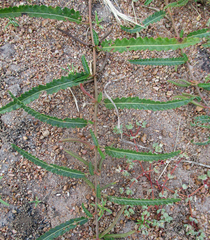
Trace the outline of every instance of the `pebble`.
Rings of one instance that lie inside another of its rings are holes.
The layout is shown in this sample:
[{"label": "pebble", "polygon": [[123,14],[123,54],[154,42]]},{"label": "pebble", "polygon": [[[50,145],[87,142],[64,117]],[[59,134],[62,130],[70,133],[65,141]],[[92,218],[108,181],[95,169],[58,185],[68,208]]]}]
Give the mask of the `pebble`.
[{"label": "pebble", "polygon": [[147,135],[145,134],[141,137],[141,141],[144,143],[146,143],[147,137]]},{"label": "pebble", "polygon": [[[41,139],[45,138],[45,137],[49,136],[50,133],[49,130],[44,130],[46,131],[42,132],[42,136],[40,137]],[[43,138],[42,138],[42,137],[43,137]]]}]

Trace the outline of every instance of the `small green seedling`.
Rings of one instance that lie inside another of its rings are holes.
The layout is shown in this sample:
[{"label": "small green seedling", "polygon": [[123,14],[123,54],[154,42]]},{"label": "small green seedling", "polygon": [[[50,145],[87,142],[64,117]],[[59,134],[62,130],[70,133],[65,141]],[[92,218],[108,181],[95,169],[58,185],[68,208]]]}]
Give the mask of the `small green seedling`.
[{"label": "small green seedling", "polygon": [[19,22],[14,18],[9,18],[8,17],[9,21],[5,27],[4,30],[6,30],[9,25],[13,25],[15,28],[19,26]]},{"label": "small green seedling", "polygon": [[103,18],[99,20],[98,18],[97,11],[95,11],[95,21],[92,22],[95,24],[100,28],[103,29],[103,26],[99,24],[103,21]]},{"label": "small green seedling", "polygon": [[[105,207],[106,203],[106,199],[104,202],[103,197],[101,203],[102,204],[97,204],[97,205],[99,209],[99,211],[98,216],[99,214],[98,222],[104,214],[105,210],[106,211],[111,214],[112,214],[112,211],[109,209]],[[96,205],[92,203],[91,205],[94,206]]]},{"label": "small green seedling", "polygon": [[41,202],[36,195],[36,199],[33,201],[28,202],[31,203],[35,203],[35,209],[40,202],[41,204]]}]

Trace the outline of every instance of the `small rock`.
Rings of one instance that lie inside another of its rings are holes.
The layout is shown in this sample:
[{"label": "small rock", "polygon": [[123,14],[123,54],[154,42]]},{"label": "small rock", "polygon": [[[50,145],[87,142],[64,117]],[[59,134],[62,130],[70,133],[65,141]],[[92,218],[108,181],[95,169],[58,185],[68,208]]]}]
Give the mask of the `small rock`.
[{"label": "small rock", "polygon": [[20,84],[15,84],[11,86],[7,89],[16,97],[18,95],[21,90],[20,86],[18,85]]},{"label": "small rock", "polygon": [[46,137],[51,133],[47,130],[46,130],[42,133],[43,137]]},{"label": "small rock", "polygon": [[146,143],[147,137],[147,135],[145,134],[141,137],[141,141],[144,143]]}]

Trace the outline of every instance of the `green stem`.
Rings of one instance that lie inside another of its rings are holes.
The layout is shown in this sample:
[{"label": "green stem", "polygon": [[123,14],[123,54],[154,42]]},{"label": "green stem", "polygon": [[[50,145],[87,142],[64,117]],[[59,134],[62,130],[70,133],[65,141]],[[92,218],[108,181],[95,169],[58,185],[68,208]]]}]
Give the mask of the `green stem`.
[{"label": "green stem", "polygon": [[127,206],[125,206],[127,205],[123,206],[117,215],[113,222],[104,232],[100,234],[100,238],[104,237],[106,235],[113,229],[120,217]]},{"label": "green stem", "polygon": [[116,184],[116,182],[112,182],[112,183],[107,184],[101,188],[101,191],[111,186]]},{"label": "green stem", "polygon": [[69,151],[64,149],[64,151],[74,157],[81,162],[88,166],[89,166],[89,163],[81,157],[80,156],[76,154],[71,151]]}]

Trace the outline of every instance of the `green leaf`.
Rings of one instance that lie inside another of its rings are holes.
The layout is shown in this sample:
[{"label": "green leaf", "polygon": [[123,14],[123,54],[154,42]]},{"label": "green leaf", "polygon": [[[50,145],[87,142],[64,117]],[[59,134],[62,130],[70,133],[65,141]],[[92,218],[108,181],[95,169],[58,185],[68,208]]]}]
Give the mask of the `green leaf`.
[{"label": "green leaf", "polygon": [[169,82],[177,86],[183,87],[187,87],[193,85],[191,83],[183,79],[179,79],[178,81],[167,80],[167,82]]},{"label": "green leaf", "polygon": [[167,39],[169,38],[163,38],[159,37],[155,39],[146,37],[144,38],[138,37],[140,38],[132,38],[128,39],[124,38],[122,40],[118,39],[116,39],[114,43],[110,45],[110,42],[106,40],[101,43],[102,49],[104,51],[109,51],[113,50],[113,53],[117,51],[121,53],[128,50],[130,51],[135,50],[133,51],[140,50],[144,50],[149,49],[147,50],[153,51],[155,50],[160,51],[164,50],[166,51],[171,49],[173,50],[180,49],[194,45],[200,42],[199,38],[184,38],[181,43],[175,38]]},{"label": "green leaf", "polygon": [[85,213],[88,217],[93,217],[93,216],[87,209],[82,202],[82,207]]},{"label": "green leaf", "polygon": [[95,135],[91,129],[90,128],[90,133],[93,140],[95,146],[96,146],[100,145],[98,143],[98,141]]},{"label": "green leaf", "polygon": [[124,198],[118,197],[108,196],[108,200],[115,203],[122,205],[136,206],[134,205],[143,206],[160,205],[174,203],[179,201],[182,199],[142,199]]},{"label": "green leaf", "polygon": [[100,92],[98,96],[97,102],[100,103],[102,99],[102,95],[103,97],[102,92]]},{"label": "green leaf", "polygon": [[98,35],[95,31],[94,29],[93,31],[93,35],[94,43],[97,47],[99,44],[99,39]]},{"label": "green leaf", "polygon": [[199,83],[197,86],[206,90],[210,91],[210,83]]},{"label": "green leaf", "polygon": [[94,175],[94,168],[92,162],[89,162],[89,171],[92,176]]},{"label": "green leaf", "polygon": [[82,64],[84,69],[87,74],[90,74],[90,70],[87,62],[84,55],[82,55]]},{"label": "green leaf", "polygon": [[151,153],[139,152],[134,151],[125,149],[121,149],[109,147],[105,147],[105,151],[109,156],[117,158],[123,158],[125,157],[129,159],[144,161],[155,161],[162,160],[166,159],[171,158],[180,154],[180,151],[173,152],[169,153],[161,154],[155,154]]},{"label": "green leaf", "polygon": [[100,185],[98,183],[96,190],[96,194],[97,198],[99,198],[100,200],[101,196],[101,192]]},{"label": "green leaf", "polygon": [[137,25],[133,28],[121,26],[121,29],[127,32],[132,33],[140,32],[143,28],[144,29],[151,24],[155,22],[159,21],[165,16],[166,12],[165,12],[161,10],[162,11],[156,12],[155,13],[151,15],[142,22],[143,26],[139,25]]},{"label": "green leaf", "polygon": [[169,7],[179,7],[183,6],[187,4],[189,0],[179,0],[179,1],[168,4],[164,9],[168,8]]},{"label": "green leaf", "polygon": [[118,238],[124,238],[129,236],[136,232],[135,230],[131,230],[131,231],[125,233],[113,234],[108,234],[104,236],[104,239],[107,240],[114,240]]},{"label": "green leaf", "polygon": [[202,142],[195,142],[192,140],[191,142],[196,145],[205,145],[203,146],[210,144],[210,138],[209,136],[209,140]]},{"label": "green leaf", "polygon": [[105,156],[99,147],[97,147],[97,149],[103,161],[105,158]]},{"label": "green leaf", "polygon": [[166,12],[162,10],[161,11],[155,12],[155,13],[151,15],[143,21],[144,27],[146,27],[153,23],[160,21],[166,14]]},{"label": "green leaf", "polygon": [[[28,91],[24,93],[19,97],[18,98],[19,101],[23,102],[23,104],[28,104],[36,99],[38,99],[40,94],[44,92],[45,90],[47,94],[52,94],[57,92],[62,89],[66,89],[68,87],[76,86],[85,81],[86,81],[89,76],[89,75],[86,74],[82,72],[83,73],[70,74],[66,77],[62,76],[61,79],[55,79],[51,82],[46,84],[47,85],[40,85],[36,87],[35,87]],[[15,110],[19,108],[19,105],[13,101],[13,102],[8,103],[5,107],[0,108],[0,114],[1,114]]]},{"label": "green leaf", "polygon": [[74,157],[78,160],[83,163],[87,166],[89,166],[89,163],[81,157],[75,153],[71,152],[73,151],[67,150],[64,149],[64,151]]},{"label": "green leaf", "polygon": [[200,38],[206,37],[210,36],[210,30],[209,32],[210,29],[202,29],[195,31],[188,34],[187,36],[188,38],[192,37],[195,38],[193,37]]},{"label": "green leaf", "polygon": [[144,59],[128,60],[130,63],[138,65],[153,65],[157,66],[164,65],[170,66],[175,65],[180,65],[185,63],[188,59],[187,60],[183,57],[178,57],[180,58],[156,58]]},{"label": "green leaf", "polygon": [[85,177],[85,174],[79,171],[70,169],[66,167],[62,167],[57,165],[51,164],[50,165],[43,161],[35,157],[29,153],[23,150],[17,146],[13,144],[11,144],[14,149],[20,154],[24,157],[38,166],[39,166],[53,173],[55,173],[59,175],[74,178],[81,178]]},{"label": "green leaf", "polygon": [[66,21],[67,20],[72,22],[81,23],[81,17],[79,12],[77,10],[77,12],[73,9],[63,8],[63,9],[59,7],[54,8],[50,6],[40,5],[42,6],[34,5],[21,5],[18,7],[12,7],[1,9],[0,10],[0,18],[19,17],[25,15],[27,15],[31,17],[39,17],[60,20]]},{"label": "green leaf", "polygon": [[183,28],[180,32],[180,33],[179,37],[182,38],[183,38],[184,32]]},{"label": "green leaf", "polygon": [[[157,111],[158,110],[165,110],[177,108],[181,106],[187,105],[187,104],[191,102],[194,98],[185,99],[181,100],[175,100],[164,102],[155,101],[148,99],[140,99],[137,97],[132,97],[124,98],[124,97],[120,99],[119,98],[113,99],[113,101],[118,108],[122,109],[126,108],[131,109],[140,109]],[[109,99],[105,99],[104,102],[105,102],[105,106],[109,109],[113,109],[114,107],[112,103],[111,103]]]},{"label": "green leaf", "polygon": [[1,199],[1,196],[0,198],[0,203],[5,204],[3,205],[9,206],[9,204]]},{"label": "green leaf", "polygon": [[50,124],[50,125],[65,128],[74,128],[76,127],[81,128],[86,126],[87,125],[87,121],[83,119],[77,118],[72,119],[68,118],[62,119],[64,120],[55,117],[47,116],[49,115],[40,114],[40,113],[25,105],[20,101],[16,98],[10,93],[11,97],[13,98],[15,103],[16,103],[22,108],[29,114],[41,121]]},{"label": "green leaf", "polygon": [[78,218],[72,219],[63,223],[56,227],[51,229],[47,232],[35,240],[51,240],[57,238],[57,237],[62,235],[72,229],[73,229],[79,225],[80,226],[86,223],[88,220],[87,218],[81,217],[82,218]]},{"label": "green leaf", "polygon": [[144,5],[148,5],[154,0],[146,0],[144,3]]}]

